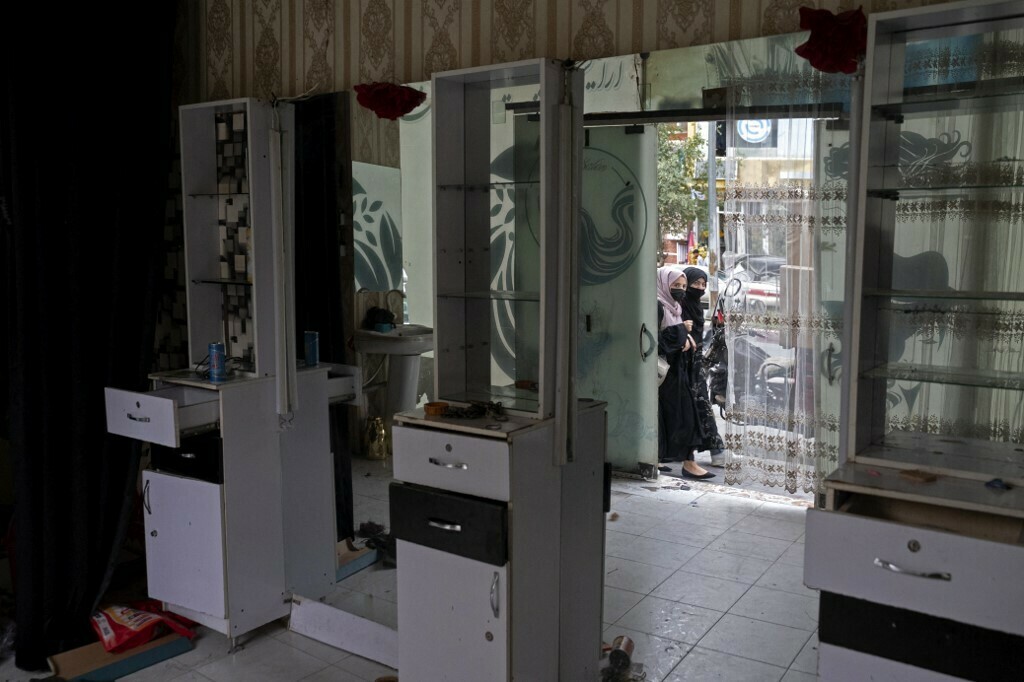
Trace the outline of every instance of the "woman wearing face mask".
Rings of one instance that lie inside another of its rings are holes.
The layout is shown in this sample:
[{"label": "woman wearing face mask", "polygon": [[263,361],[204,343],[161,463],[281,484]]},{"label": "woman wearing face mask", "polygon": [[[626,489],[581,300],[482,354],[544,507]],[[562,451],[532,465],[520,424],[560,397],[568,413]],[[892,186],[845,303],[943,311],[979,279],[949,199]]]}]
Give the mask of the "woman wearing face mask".
[{"label": "woman wearing face mask", "polygon": [[697,345],[691,333],[693,321],[685,319],[683,303],[687,285],[687,279],[681,266],[669,265],[658,269],[657,293],[659,328],[659,353],[669,361],[669,370],[659,389],[659,462],[682,461],[682,475],[687,478],[710,478],[715,475],[697,465],[693,458],[693,452],[702,446],[705,439],[700,424],[700,419],[693,385],[695,365],[699,365],[699,358],[695,352]]},{"label": "woman wearing face mask", "polygon": [[702,352],[705,320],[701,300],[705,293],[708,278],[701,268],[689,267],[683,270],[688,282],[682,306],[682,320],[692,322],[691,334],[697,344],[693,385],[701,429],[705,439],[697,449],[710,451],[712,466],[724,466],[725,462],[724,443],[719,434],[709,398],[709,394],[705,369],[699,360]]}]

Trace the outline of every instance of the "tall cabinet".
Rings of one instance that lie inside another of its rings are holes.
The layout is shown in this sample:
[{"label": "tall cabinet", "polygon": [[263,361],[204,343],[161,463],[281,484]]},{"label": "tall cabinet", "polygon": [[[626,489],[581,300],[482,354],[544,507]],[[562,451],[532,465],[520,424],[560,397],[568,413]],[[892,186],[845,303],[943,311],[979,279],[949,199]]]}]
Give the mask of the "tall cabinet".
[{"label": "tall cabinet", "polygon": [[573,393],[576,308],[573,277],[582,131],[582,74],[570,65],[550,60],[530,61],[435,74],[432,81],[434,178],[435,396],[448,410],[428,415],[421,409],[396,414],[393,432],[395,482],[390,492],[392,531],[397,540],[399,670],[403,680],[590,679],[599,675],[603,573],[605,412],[603,403],[578,399]]},{"label": "tall cabinet", "polygon": [[1024,658],[1024,591],[1018,578],[1024,573],[1024,229],[1024,12],[1020,2],[963,2],[870,15],[863,101],[858,194],[851,199],[856,225],[848,337],[852,357],[844,358],[845,401],[841,467],[825,481],[824,508],[808,512],[805,583],[821,591],[819,674],[824,679],[1018,679]]},{"label": "tall cabinet", "polygon": [[[190,367],[151,375],[152,390],[143,392],[106,388],[107,431],[151,443],[151,464],[142,477],[149,595],[164,602],[166,607],[234,638],[289,613],[292,594],[318,599],[334,588],[335,546],[333,473],[327,424],[329,400],[356,394],[351,377],[333,377],[327,365],[296,370],[290,323],[291,140],[294,129],[291,105],[243,99],[186,106],[180,109]],[[225,344],[227,378],[211,377],[207,352],[210,343]]]}]

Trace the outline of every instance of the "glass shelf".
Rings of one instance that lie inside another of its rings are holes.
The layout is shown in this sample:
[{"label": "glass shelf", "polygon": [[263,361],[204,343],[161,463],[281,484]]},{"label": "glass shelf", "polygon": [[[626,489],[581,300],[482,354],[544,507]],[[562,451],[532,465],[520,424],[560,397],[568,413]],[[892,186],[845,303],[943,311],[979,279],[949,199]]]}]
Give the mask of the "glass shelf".
[{"label": "glass shelf", "polygon": [[438,294],[438,299],[476,299],[505,300],[525,302],[540,302],[540,292],[507,291],[491,290],[489,291],[472,291],[453,293],[446,293]]},{"label": "glass shelf", "polygon": [[233,285],[252,286],[252,282],[242,279],[231,279],[213,278],[211,279],[194,279],[190,281],[195,284]]},{"label": "glass shelf", "polygon": [[994,477],[1012,478],[1024,481],[1024,446],[995,441],[945,434],[927,433],[911,431],[893,431],[881,437],[882,442],[873,444],[857,455],[858,461],[899,462],[912,467],[958,472],[986,481]]},{"label": "glass shelf", "polygon": [[876,189],[867,189],[866,193],[868,197],[899,201],[905,199],[924,198],[938,196],[948,196],[958,194],[972,194],[976,192],[989,190],[998,191],[1019,190],[1024,192],[1024,184],[1008,184],[979,184],[969,185],[965,184],[955,185],[908,186],[896,188]]},{"label": "glass shelf", "polygon": [[898,363],[888,363],[864,372],[862,376],[867,378],[900,380],[993,389],[1024,390],[1024,374],[1002,371],[971,368],[937,368],[932,366]]},{"label": "glass shelf", "polygon": [[865,289],[863,293],[868,297],[891,298],[906,298],[940,300],[970,300],[993,301],[1024,301],[1024,293],[1019,292],[936,290],[921,290]]},{"label": "glass shelf", "polygon": [[[524,389],[519,389],[512,386],[492,386],[486,389],[472,390],[456,393],[439,395],[439,400],[455,403],[488,402],[500,403],[504,409],[509,410],[533,412],[538,408],[538,394],[536,390]],[[484,416],[483,420],[494,420]]]},{"label": "glass shelf", "polygon": [[933,118],[938,114],[956,115],[961,114],[972,115],[982,113],[994,113],[1004,111],[1018,112],[1024,109],[1024,82],[1016,80],[1014,84],[1016,88],[1009,92],[988,91],[982,94],[977,91],[963,91],[961,96],[957,97],[952,93],[943,93],[933,97],[909,98],[905,102],[875,105],[871,107],[873,114],[884,119],[900,122],[905,118]]},{"label": "glass shelf", "polygon": [[505,181],[489,183],[463,184],[450,184],[438,185],[438,191],[488,191],[494,189],[504,189],[539,185],[539,180],[530,180],[526,181]]}]

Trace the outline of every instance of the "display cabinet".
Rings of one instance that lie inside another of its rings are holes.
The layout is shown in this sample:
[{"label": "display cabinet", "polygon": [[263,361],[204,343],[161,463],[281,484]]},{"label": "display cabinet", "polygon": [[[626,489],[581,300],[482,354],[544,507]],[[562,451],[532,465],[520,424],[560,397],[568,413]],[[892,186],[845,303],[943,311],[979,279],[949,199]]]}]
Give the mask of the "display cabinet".
[{"label": "display cabinet", "polygon": [[582,401],[578,409],[580,441],[579,455],[570,465],[555,465],[552,449],[558,447],[553,421],[513,416],[507,419],[427,417],[419,410],[396,414],[394,431],[394,477],[390,495],[392,533],[397,540],[399,669],[402,680],[578,680],[598,678],[601,649],[604,531],[603,497],[606,418],[604,402]]},{"label": "display cabinet", "polygon": [[1019,2],[963,2],[870,15],[864,82],[859,167],[850,213],[856,216],[846,347],[853,350],[843,361],[845,395],[840,468],[825,481],[824,509],[811,510],[808,517],[805,582],[821,591],[819,672],[824,679],[864,679],[869,671],[880,679],[996,679],[1017,664],[1024,642],[1024,595],[1015,578],[1024,567],[1024,277],[1024,220],[1024,13]]},{"label": "display cabinet", "polygon": [[542,418],[556,415],[556,396],[563,393],[570,341],[569,284],[573,205],[578,192],[579,169],[573,166],[571,157],[581,149],[582,107],[571,107],[573,91],[582,102],[582,74],[555,60],[536,60],[435,74],[432,81],[434,129],[433,137],[435,197],[435,393],[438,400],[462,403],[473,401],[501,402],[506,410]]},{"label": "display cabinet", "polygon": [[258,376],[279,374],[277,350],[282,312],[274,308],[289,294],[288,269],[283,259],[286,235],[285,224],[292,214],[291,199],[292,165],[282,160],[291,156],[291,134],[271,135],[271,131],[294,131],[292,106],[253,99],[235,99],[180,107],[181,159],[189,355],[193,366],[205,362],[209,342],[222,341],[235,369]]},{"label": "display cabinet", "polygon": [[[185,106],[180,111],[190,367],[150,375],[151,391],[105,389],[107,432],[150,443],[150,465],[142,474],[149,596],[164,602],[165,607],[233,638],[289,614],[293,594],[319,600],[333,590],[336,576],[334,475],[328,428],[328,403],[357,401],[359,375],[355,368],[325,364],[296,370],[288,311],[292,298],[289,253],[291,218],[291,136],[294,131],[290,106],[245,99]],[[224,379],[209,376],[206,355],[212,342],[224,343],[230,359]]]}]

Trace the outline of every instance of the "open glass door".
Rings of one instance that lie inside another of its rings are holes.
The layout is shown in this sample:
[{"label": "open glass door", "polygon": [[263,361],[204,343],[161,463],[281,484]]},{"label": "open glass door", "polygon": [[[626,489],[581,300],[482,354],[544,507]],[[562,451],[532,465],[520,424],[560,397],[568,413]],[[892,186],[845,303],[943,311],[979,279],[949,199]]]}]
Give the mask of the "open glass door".
[{"label": "open glass door", "polygon": [[656,212],[656,164],[657,136],[654,126],[588,127],[584,146],[580,222],[580,252],[579,329],[577,394],[608,402],[607,461],[616,469],[635,472],[638,464],[657,467],[657,325],[655,304]]}]

